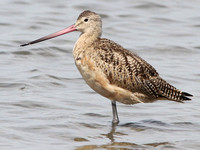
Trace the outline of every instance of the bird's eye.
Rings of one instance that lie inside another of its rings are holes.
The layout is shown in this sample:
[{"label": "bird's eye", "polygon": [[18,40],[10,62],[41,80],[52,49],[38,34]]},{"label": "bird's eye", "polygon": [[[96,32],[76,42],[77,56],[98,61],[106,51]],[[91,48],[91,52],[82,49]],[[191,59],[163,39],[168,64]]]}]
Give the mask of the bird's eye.
[{"label": "bird's eye", "polygon": [[87,17],[85,20],[84,18],[84,22],[88,22],[88,21]]}]

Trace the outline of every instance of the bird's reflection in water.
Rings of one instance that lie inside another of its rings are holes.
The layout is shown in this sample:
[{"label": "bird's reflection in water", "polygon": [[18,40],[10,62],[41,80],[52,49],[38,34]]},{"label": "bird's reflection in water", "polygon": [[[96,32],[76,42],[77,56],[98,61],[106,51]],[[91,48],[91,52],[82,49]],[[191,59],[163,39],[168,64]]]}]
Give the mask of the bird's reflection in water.
[{"label": "bird's reflection in water", "polygon": [[111,129],[109,133],[105,135],[108,137],[106,138],[109,138],[112,143],[116,140],[114,140],[114,135],[115,133],[117,124],[113,123],[112,124]]},{"label": "bird's reflection in water", "polygon": [[165,123],[157,120],[141,120],[143,121],[135,122],[130,122],[122,124],[114,124],[112,123],[110,128],[111,128],[109,133],[104,134],[100,134],[102,135],[110,140],[110,142],[106,144],[98,145],[84,145],[80,147],[79,147],[75,150],[85,150],[92,149],[90,150],[97,149],[106,149],[111,150],[118,149],[122,150],[133,149],[151,149],[156,147],[157,148],[175,148],[173,144],[166,141],[162,142],[156,142],[140,144],[137,144],[133,142],[120,141],[116,141],[119,136],[128,135],[125,133],[116,131],[118,127],[119,128],[128,128],[135,131],[136,132],[141,132],[150,129],[156,129],[168,126],[169,125]]},{"label": "bird's reflection in water", "polygon": [[144,131],[146,127],[140,124],[141,123],[136,123],[130,122],[128,123],[122,124],[118,124],[112,123],[110,132],[106,134],[106,137],[110,139],[111,143],[115,142],[114,134],[115,135],[126,135],[125,133],[117,132],[116,133],[116,128],[119,127],[130,127],[130,128],[135,130],[136,131]]}]

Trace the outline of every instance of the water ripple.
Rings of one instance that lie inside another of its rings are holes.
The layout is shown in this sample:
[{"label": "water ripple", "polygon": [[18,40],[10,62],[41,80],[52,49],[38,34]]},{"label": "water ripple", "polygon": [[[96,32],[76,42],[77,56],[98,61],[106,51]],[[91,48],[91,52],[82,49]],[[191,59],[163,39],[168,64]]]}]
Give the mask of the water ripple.
[{"label": "water ripple", "polygon": [[[200,96],[200,74],[199,70],[200,62],[200,50],[199,37],[200,17],[199,13],[200,1],[164,1],[166,2],[152,0],[146,1],[133,1],[129,0],[119,1],[94,0],[74,1],[67,2],[42,0],[33,1],[9,0],[6,1],[0,0],[1,33],[0,40],[0,94],[1,98],[0,105],[1,114],[0,121],[1,126],[0,135],[0,149],[19,149],[24,150],[47,149],[51,150],[68,149],[86,150],[91,149],[185,149],[199,149],[200,137],[200,124],[199,120]],[[181,104],[173,102],[160,101],[150,104],[138,104],[134,106],[128,106],[121,104],[117,104],[120,121],[118,126],[111,125],[112,112],[109,100],[97,94],[86,85],[81,76],[74,63],[72,52],[74,45],[80,34],[76,32],[47,41],[25,47],[20,47],[19,45],[41,37],[61,29],[75,22],[80,12],[89,9],[96,12],[102,16],[103,22],[103,37],[110,39],[118,43],[124,47],[136,53],[155,67],[163,78],[182,90],[194,94],[192,101]]]}]

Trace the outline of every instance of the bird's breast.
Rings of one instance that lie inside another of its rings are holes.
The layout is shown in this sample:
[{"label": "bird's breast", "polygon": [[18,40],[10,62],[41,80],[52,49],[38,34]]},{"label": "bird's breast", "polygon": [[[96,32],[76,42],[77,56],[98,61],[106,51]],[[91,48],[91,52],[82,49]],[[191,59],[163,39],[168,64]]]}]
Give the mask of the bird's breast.
[{"label": "bird's breast", "polygon": [[93,90],[102,95],[106,97],[110,97],[113,93],[109,91],[106,90],[106,85],[110,83],[109,82],[104,73],[98,68],[96,66],[93,60],[86,56],[80,54],[76,59],[75,57],[75,63],[77,67],[83,78],[86,82]]},{"label": "bird's breast", "polygon": [[101,95],[108,98],[112,100],[114,100],[127,104],[132,104],[140,102],[140,100],[136,97],[133,94],[133,93],[125,89],[119,87],[115,85],[111,84],[104,72],[99,68],[94,64],[96,64],[94,60],[86,55],[84,55],[80,54],[79,56],[75,58],[75,63],[77,67],[83,78],[90,87],[95,91]]}]

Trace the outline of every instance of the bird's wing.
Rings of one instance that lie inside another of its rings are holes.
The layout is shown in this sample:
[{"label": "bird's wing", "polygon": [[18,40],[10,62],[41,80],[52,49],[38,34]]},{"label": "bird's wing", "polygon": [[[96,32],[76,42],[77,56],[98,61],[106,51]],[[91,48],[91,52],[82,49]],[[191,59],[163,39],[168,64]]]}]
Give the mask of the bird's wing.
[{"label": "bird's wing", "polygon": [[[110,40],[106,39],[100,39],[96,44],[95,48],[95,52],[97,52],[99,57],[96,60],[96,65],[102,69],[106,75],[110,82],[110,83],[118,86],[128,90],[132,92],[139,92],[144,94],[153,99],[162,98],[180,102],[191,99],[186,96],[193,96],[185,92],[180,91],[162,79],[154,68],[144,60],[137,55],[132,52],[127,50],[121,46]],[[98,63],[101,62],[103,63]]]},{"label": "bird's wing", "polygon": [[[159,94],[157,93],[156,92],[156,87],[150,82],[150,78],[157,77],[159,76],[156,70],[149,64],[144,60],[137,55],[127,50],[121,46],[110,40],[106,39],[99,39],[99,40],[96,44],[95,48],[95,52],[97,52],[99,57],[95,59],[101,58],[99,59],[101,60],[96,60],[96,65],[102,69],[107,76],[111,84],[114,84],[120,87],[124,88],[133,92],[138,92],[139,90],[146,93],[150,95],[156,96]],[[98,63],[102,61],[104,62],[102,63]]]}]

